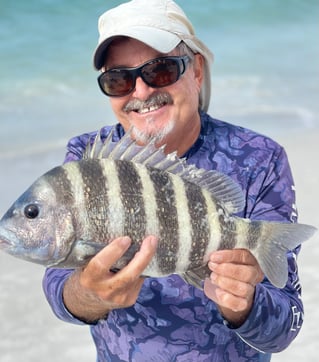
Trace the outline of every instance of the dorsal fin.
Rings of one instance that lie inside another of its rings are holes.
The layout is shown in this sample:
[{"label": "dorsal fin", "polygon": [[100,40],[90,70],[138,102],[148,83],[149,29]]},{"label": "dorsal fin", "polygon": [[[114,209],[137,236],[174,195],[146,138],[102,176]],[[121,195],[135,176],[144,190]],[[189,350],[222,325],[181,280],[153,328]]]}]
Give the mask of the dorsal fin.
[{"label": "dorsal fin", "polygon": [[83,155],[83,159],[104,159],[123,160],[141,164],[174,174],[209,191],[217,200],[222,202],[229,213],[237,212],[242,210],[245,203],[241,187],[228,176],[214,170],[199,169],[193,165],[188,165],[185,158],[179,158],[175,152],[166,155],[164,151],[165,146],[155,147],[155,138],[144,146],[138,145],[131,137],[131,131],[127,132],[117,143],[112,141],[114,130],[113,129],[103,143],[101,140],[100,133],[98,132],[93,143],[89,142]]}]

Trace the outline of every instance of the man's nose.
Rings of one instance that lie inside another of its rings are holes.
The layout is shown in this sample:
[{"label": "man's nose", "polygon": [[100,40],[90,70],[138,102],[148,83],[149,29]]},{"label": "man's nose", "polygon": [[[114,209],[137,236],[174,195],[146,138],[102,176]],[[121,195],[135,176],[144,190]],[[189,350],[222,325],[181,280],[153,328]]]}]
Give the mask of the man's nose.
[{"label": "man's nose", "polygon": [[148,99],[149,96],[154,90],[155,89],[146,84],[140,76],[139,75],[136,79],[136,83],[135,88],[132,93],[132,96],[141,100],[145,100]]}]

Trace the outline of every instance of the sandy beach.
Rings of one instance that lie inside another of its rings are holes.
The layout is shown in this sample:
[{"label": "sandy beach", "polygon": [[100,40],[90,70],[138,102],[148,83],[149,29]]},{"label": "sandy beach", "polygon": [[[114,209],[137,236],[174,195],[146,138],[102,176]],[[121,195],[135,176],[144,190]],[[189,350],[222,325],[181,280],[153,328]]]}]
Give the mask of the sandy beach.
[{"label": "sandy beach", "polygon": [[[58,320],[52,313],[44,297],[41,285],[44,268],[39,266],[16,259],[4,253],[0,253],[0,313],[1,317],[0,340],[1,362],[14,362],[22,360],[26,362],[52,362],[56,361],[81,362],[95,361],[95,351],[88,327],[69,325]],[[303,298],[305,306],[305,320],[304,325],[298,337],[286,351],[273,356],[273,362],[288,362],[314,361],[317,357],[317,343],[319,339],[319,332],[317,328],[319,321],[319,311],[317,307],[317,286],[319,282],[319,274],[315,274],[319,257],[319,234],[305,244],[299,258],[300,275],[303,286]],[[297,201],[299,212],[299,221],[319,226],[317,213],[319,173],[313,162],[318,152],[318,144],[319,134],[311,132],[301,134],[283,135],[276,139],[285,147],[289,157],[295,180],[297,191]],[[19,159],[4,160],[0,158],[0,167],[2,171],[0,179],[1,200],[0,209],[1,215],[17,197],[36,177],[40,175],[50,167],[59,164],[63,157],[63,149],[58,147],[44,154],[36,155],[27,155]]]}]

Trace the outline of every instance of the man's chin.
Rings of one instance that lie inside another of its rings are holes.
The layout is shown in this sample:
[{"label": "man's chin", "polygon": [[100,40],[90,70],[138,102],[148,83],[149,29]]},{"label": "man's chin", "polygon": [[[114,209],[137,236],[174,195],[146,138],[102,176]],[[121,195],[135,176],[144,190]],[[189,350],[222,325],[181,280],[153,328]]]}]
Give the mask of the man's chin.
[{"label": "man's chin", "polygon": [[135,126],[132,127],[132,135],[135,140],[140,144],[145,144],[155,140],[155,144],[159,145],[163,144],[168,135],[173,131],[175,122],[171,120],[161,127],[154,122],[148,122],[142,127],[144,128],[139,128]]}]

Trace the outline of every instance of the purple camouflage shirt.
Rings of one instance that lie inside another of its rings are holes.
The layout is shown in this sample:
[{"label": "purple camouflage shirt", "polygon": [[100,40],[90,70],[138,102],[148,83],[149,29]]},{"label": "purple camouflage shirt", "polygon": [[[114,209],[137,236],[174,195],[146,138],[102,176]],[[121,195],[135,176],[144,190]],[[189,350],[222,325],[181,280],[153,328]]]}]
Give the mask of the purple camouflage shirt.
[{"label": "purple camouflage shirt", "polygon": [[[269,361],[272,353],[282,351],[295,338],[301,327],[303,315],[300,286],[296,262],[297,251],[288,253],[289,271],[289,279],[285,288],[278,289],[271,285],[266,279],[257,286],[253,308],[246,322],[239,328],[234,328],[223,320],[214,302],[208,299],[202,291],[186,284],[177,274],[162,278],[147,278],[143,286],[135,305],[129,308],[114,310],[105,318],[90,326],[97,351],[97,361],[171,362],[213,362]],[[248,218],[277,221],[296,222],[295,198],[293,182],[287,158],[284,149],[270,139],[246,129],[213,119],[205,113],[201,113],[201,130],[198,140],[185,155],[189,163],[208,170],[215,169],[229,175],[242,186],[246,199],[245,209],[237,215]],[[85,324],[69,313],[63,303],[62,294],[64,283],[73,270],[57,269],[46,269],[43,285],[46,296],[55,314],[62,320],[77,324]],[[70,140],[65,161],[79,160],[89,139],[96,132],[79,136]],[[115,141],[122,137],[124,133],[122,126],[117,125],[114,136]],[[101,130],[101,137],[105,138],[112,127],[107,126]]]}]

